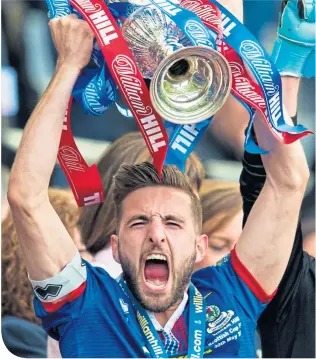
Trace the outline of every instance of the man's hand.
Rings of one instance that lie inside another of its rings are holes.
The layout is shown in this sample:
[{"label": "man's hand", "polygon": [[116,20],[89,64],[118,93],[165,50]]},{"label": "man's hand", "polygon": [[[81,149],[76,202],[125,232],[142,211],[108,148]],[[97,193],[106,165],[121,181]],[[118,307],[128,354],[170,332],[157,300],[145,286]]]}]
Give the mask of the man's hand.
[{"label": "man's hand", "polygon": [[52,38],[58,54],[58,67],[59,67],[65,64],[75,67],[80,70],[88,64],[90,60],[93,47],[93,40],[94,36],[93,32],[87,23],[83,20],[78,19],[76,15],[72,14],[67,16],[53,19],[49,22]]}]

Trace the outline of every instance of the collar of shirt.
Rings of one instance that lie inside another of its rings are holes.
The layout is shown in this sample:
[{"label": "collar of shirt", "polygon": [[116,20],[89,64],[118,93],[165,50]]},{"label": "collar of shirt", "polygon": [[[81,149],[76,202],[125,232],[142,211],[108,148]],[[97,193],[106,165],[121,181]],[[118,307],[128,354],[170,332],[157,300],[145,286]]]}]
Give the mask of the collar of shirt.
[{"label": "collar of shirt", "polygon": [[173,327],[184,311],[186,305],[188,301],[188,295],[185,291],[183,299],[178,307],[169,319],[164,328],[162,327],[155,317],[154,313],[149,311],[146,311],[154,326],[157,331],[171,331]]}]

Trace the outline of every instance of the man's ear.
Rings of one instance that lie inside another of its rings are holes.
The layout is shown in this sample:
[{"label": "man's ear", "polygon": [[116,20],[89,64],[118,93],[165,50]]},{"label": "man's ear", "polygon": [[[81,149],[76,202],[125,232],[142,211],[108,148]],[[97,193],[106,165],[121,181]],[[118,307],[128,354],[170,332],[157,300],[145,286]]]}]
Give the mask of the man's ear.
[{"label": "man's ear", "polygon": [[207,252],[208,246],[208,236],[204,234],[200,235],[198,235],[196,239],[196,253],[197,251],[196,259],[195,263],[200,263],[204,258]]},{"label": "man's ear", "polygon": [[111,244],[113,256],[114,260],[118,263],[121,264],[120,262],[118,246],[119,245],[118,242],[119,239],[118,236],[113,234],[110,238],[111,238]]}]

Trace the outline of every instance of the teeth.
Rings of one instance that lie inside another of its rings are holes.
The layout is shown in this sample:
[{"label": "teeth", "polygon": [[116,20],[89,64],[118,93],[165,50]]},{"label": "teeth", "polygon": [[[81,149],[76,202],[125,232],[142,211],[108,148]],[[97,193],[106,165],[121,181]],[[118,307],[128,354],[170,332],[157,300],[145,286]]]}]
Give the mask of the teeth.
[{"label": "teeth", "polygon": [[167,260],[166,256],[159,254],[150,254],[147,258],[147,260],[153,259],[164,260],[162,261],[167,261]]}]

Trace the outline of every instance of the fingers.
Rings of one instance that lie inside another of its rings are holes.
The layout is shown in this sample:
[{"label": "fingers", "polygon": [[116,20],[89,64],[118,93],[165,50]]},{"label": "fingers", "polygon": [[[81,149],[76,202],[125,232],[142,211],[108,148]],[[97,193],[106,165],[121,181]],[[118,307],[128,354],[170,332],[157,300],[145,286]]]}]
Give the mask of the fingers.
[{"label": "fingers", "polygon": [[64,33],[72,32],[77,31],[79,37],[79,34],[84,34],[89,37],[94,37],[94,34],[90,27],[84,20],[78,19],[77,15],[76,14],[72,14],[63,17],[51,19],[48,24],[50,28],[53,38],[53,40],[56,39],[57,32]]},{"label": "fingers", "polygon": [[49,21],[48,23],[49,27],[51,27],[58,23],[60,23],[61,20],[66,21],[68,21],[70,19],[78,19],[77,15],[75,14],[70,14],[70,15],[59,17],[54,18]]},{"label": "fingers", "polygon": [[90,59],[93,46],[93,42],[94,34],[87,22],[78,18],[76,14],[73,14],[64,16],[50,20],[49,25],[53,41],[58,54],[58,59],[59,63],[66,63],[81,69],[86,66]]}]

